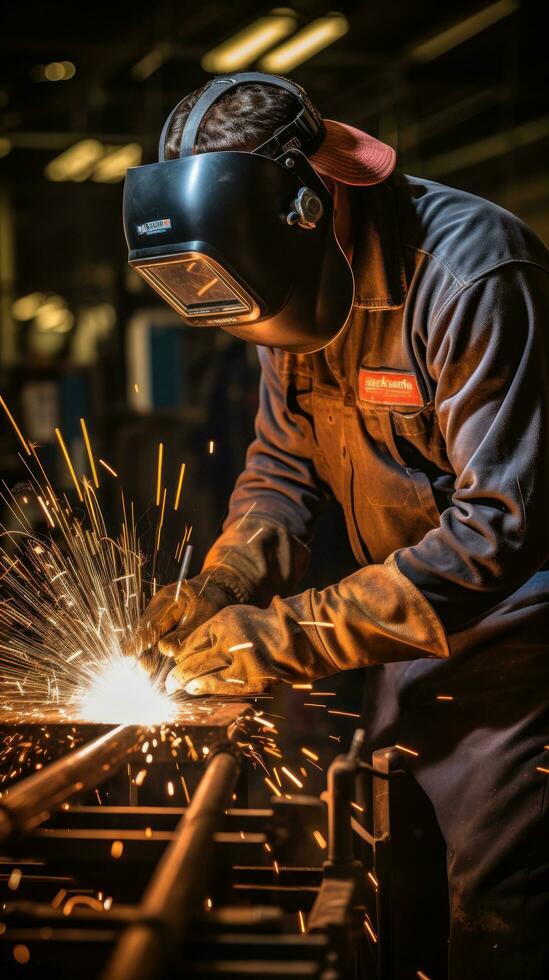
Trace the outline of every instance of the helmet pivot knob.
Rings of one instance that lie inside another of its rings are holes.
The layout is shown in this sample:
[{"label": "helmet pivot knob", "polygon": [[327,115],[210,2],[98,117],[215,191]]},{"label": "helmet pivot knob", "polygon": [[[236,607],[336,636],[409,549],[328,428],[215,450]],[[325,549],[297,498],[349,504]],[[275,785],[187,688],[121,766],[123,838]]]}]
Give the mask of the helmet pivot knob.
[{"label": "helmet pivot knob", "polygon": [[287,223],[290,225],[298,224],[302,228],[310,229],[315,228],[317,223],[322,216],[324,211],[322,203],[317,194],[308,187],[302,187],[291,204],[292,209],[287,216]]}]

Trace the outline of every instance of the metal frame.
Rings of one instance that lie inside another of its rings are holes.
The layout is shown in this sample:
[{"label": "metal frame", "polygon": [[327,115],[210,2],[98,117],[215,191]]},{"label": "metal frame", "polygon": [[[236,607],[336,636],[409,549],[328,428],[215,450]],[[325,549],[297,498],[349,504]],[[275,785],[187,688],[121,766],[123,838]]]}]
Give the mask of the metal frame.
[{"label": "metal frame", "polygon": [[[43,976],[63,980],[74,975],[75,954],[81,980],[154,980],[172,976],[175,964],[184,965],[185,977],[330,977],[334,980],[393,979],[395,943],[391,910],[392,845],[388,785],[400,762],[397,752],[376,753],[372,767],[361,759],[365,733],[357,730],[349,754],[336,757],[328,772],[328,788],[322,799],[304,796],[271,800],[271,806],[259,810],[230,806],[241,762],[236,740],[242,737],[242,716],[231,718],[225,711],[208,762],[188,807],[126,805],[73,805],[55,810],[64,795],[91,787],[101,766],[108,766],[106,787],[119,783],[139,731],[121,726],[21,782],[8,794],[9,816],[3,846],[10,852],[0,860],[0,892],[15,866],[23,872],[18,892],[7,891],[0,915],[0,964],[9,965],[14,945],[25,944]],[[327,859],[322,866],[312,835],[316,827],[328,838]],[[365,793],[371,800],[365,815],[352,808]],[[116,901],[107,909],[93,896],[115,894]],[[111,854],[115,840],[123,857],[113,861]],[[308,925],[304,934],[298,928],[299,911]]]}]

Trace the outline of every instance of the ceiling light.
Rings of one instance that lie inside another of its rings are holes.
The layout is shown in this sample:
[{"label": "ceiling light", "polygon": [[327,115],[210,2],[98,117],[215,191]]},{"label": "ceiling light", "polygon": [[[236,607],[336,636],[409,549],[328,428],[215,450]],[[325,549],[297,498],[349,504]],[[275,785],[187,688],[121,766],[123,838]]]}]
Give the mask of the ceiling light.
[{"label": "ceiling light", "polygon": [[18,298],[12,305],[11,313],[14,318],[19,321],[27,321],[33,318],[44,303],[46,299],[45,295],[40,292],[34,292]]},{"label": "ceiling light", "polygon": [[113,148],[102,157],[94,166],[91,178],[94,182],[110,183],[119,181],[124,178],[129,167],[139,166],[142,158],[142,148],[139,143],[130,143],[125,146]]},{"label": "ceiling light", "polygon": [[411,59],[417,62],[425,63],[433,60],[513,13],[518,9],[518,0],[499,0],[433,37],[413,47],[410,53]]},{"label": "ceiling light", "polygon": [[64,69],[65,74],[63,80],[69,80],[75,76],[76,72],[76,67],[72,62],[68,61],[62,61],[61,63]]},{"label": "ceiling light", "polygon": [[54,181],[81,181],[87,179],[91,172],[95,163],[100,159],[104,152],[104,147],[99,141],[92,139],[86,139],[78,142],[48,163],[45,169],[45,174],[48,179]]},{"label": "ceiling light", "polygon": [[268,14],[257,19],[227,40],[205,54],[201,60],[201,66],[205,71],[218,74],[244,69],[255,62],[263,53],[293,32],[296,28],[297,20],[295,12],[286,8],[276,8]]},{"label": "ceiling light", "polygon": [[59,333],[68,332],[72,327],[74,323],[74,316],[60,297],[53,297],[40,308],[35,317],[35,323],[36,329],[43,332],[52,331]]},{"label": "ceiling light", "polygon": [[52,62],[45,66],[44,71],[44,76],[47,81],[59,81],[63,79],[65,74],[63,66],[61,62]]},{"label": "ceiling light", "polygon": [[43,70],[43,78],[48,81],[57,81],[68,80],[75,76],[76,70],[75,65],[69,61],[63,61],[59,62],[52,62],[43,67],[41,66],[37,66]]},{"label": "ceiling light", "polygon": [[267,72],[284,73],[291,71],[300,64],[308,60],[317,53],[337,40],[348,32],[349,26],[347,18],[339,13],[331,13],[310,23],[286,42],[267,54],[259,63],[259,67]]},{"label": "ceiling light", "polygon": [[169,47],[165,44],[158,44],[132,67],[130,73],[133,78],[139,81],[143,81],[147,79],[163,65],[169,53]]}]

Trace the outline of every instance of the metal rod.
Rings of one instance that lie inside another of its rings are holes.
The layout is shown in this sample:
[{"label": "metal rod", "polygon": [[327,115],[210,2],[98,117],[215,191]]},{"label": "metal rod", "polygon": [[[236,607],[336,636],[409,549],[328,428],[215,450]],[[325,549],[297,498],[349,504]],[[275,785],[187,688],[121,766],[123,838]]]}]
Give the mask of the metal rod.
[{"label": "metal rod", "polygon": [[359,758],[365,737],[364,729],[356,729],[348,755],[337,756],[328,769],[328,820],[329,842],[328,860],[330,864],[346,866],[352,863],[354,858],[351,822],[351,802],[354,798],[356,773],[359,766]]},{"label": "metal rod", "polygon": [[76,793],[95,786],[110,776],[137,745],[141,734],[141,729],[132,725],[120,725],[89,743],[57,760],[19,783],[5,793],[0,801],[0,843],[14,836],[31,830],[49,818],[51,812]]},{"label": "metal rod", "polygon": [[103,980],[154,980],[162,974],[162,967],[181,939],[184,930],[203,898],[207,884],[206,867],[213,854],[213,835],[231,798],[239,771],[238,757],[227,749],[222,749],[212,757],[184,815],[176,829],[175,838],[164,853],[144,895],[140,908],[143,919],[140,923],[130,926],[122,936],[103,976]]}]

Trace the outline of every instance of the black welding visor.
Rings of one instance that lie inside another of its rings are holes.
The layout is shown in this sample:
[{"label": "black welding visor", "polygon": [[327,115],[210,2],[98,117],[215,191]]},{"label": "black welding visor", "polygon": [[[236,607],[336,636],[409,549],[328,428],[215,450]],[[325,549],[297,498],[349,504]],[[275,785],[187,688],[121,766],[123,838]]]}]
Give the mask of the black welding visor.
[{"label": "black welding visor", "polygon": [[[129,249],[129,263],[191,327],[219,327],[243,339],[296,352],[311,352],[326,346],[343,327],[351,310],[354,288],[350,267],[337,241],[333,224],[333,203],[331,195],[302,152],[294,146],[297,137],[290,135],[291,148],[284,152],[277,135],[256,152],[222,151],[194,154],[128,170],[124,191],[124,226]],[[262,155],[265,148],[275,159]],[[252,73],[236,77],[247,79]]]}]

